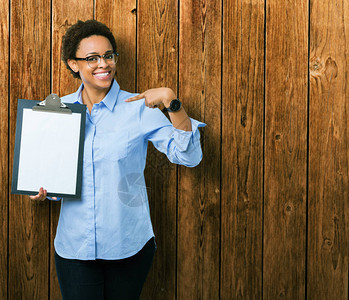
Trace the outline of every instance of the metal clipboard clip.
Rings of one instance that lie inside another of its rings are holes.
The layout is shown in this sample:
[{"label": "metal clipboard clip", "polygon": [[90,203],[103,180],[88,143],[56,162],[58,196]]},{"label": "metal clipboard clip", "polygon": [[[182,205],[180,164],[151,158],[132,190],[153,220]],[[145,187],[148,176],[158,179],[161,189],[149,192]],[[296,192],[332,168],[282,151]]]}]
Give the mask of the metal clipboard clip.
[{"label": "metal clipboard clip", "polygon": [[61,102],[61,100],[57,94],[49,94],[51,95],[47,96],[45,100],[38,103],[37,105],[33,106],[32,110],[37,111],[50,112],[68,114],[72,114],[72,112],[68,107],[68,106]]}]

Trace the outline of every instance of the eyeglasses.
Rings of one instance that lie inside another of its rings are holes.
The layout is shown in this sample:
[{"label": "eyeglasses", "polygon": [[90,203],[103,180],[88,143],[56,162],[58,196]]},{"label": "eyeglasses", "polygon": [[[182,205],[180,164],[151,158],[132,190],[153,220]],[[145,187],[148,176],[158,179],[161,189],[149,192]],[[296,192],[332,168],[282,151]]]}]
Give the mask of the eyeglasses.
[{"label": "eyeglasses", "polygon": [[94,68],[98,67],[99,63],[100,65],[101,58],[103,58],[106,64],[111,65],[117,64],[119,53],[108,53],[101,56],[102,55],[92,55],[85,58],[80,58],[76,57],[73,59],[78,60],[83,60],[88,62],[89,67]]}]

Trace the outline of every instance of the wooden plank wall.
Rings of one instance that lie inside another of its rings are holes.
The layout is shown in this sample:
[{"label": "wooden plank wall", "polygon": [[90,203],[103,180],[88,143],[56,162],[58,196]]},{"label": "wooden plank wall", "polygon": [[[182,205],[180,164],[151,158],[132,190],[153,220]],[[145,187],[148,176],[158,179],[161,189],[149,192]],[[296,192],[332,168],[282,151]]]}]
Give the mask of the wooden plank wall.
[{"label": "wooden plank wall", "polygon": [[305,299],[306,254],[306,218],[307,214],[306,207],[307,192],[306,188],[307,168],[307,111],[308,29],[308,3],[302,0],[290,1],[286,0],[281,4],[274,1],[267,3],[267,12],[265,76],[265,110],[264,205],[264,247],[263,264],[264,268],[263,285],[263,295],[268,299],[288,298],[295,299]]},{"label": "wooden plank wall", "polygon": [[206,123],[201,139],[204,157],[200,166],[192,169],[172,165],[150,145],[146,173],[152,218],[158,246],[155,260],[142,295],[145,299],[348,299],[349,265],[349,89],[349,2],[334,0],[242,0],[177,0],[19,0],[0,2],[0,185],[0,299],[61,299],[53,259],[53,241],[59,213],[59,203],[35,203],[26,197],[10,195],[17,98],[44,99],[51,91],[63,95],[75,91],[80,83],[70,76],[60,58],[60,43],[66,28],[77,21],[94,18],[108,24],[116,36],[120,58],[117,68],[117,79],[123,89],[140,92],[152,87],[168,86],[176,91],[191,116]]},{"label": "wooden plank wall", "polygon": [[[15,129],[17,98],[32,99],[44,99],[46,95],[50,93],[50,19],[48,13],[50,9],[50,3],[46,1],[11,1],[10,6],[10,30],[9,43],[10,47],[9,60],[9,131],[9,168],[11,165],[13,156]],[[25,196],[9,195],[8,226],[8,295],[9,299],[20,299],[24,296],[33,299],[42,299],[48,296],[49,290],[49,244],[50,239],[49,224],[49,202],[32,202]],[[10,167],[9,173],[11,178],[12,171]]]}]

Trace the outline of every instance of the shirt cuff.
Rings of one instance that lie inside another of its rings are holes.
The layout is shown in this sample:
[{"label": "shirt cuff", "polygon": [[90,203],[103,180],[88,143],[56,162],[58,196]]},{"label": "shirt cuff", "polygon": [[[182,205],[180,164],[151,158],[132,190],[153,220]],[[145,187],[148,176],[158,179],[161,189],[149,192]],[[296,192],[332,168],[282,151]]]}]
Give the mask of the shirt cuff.
[{"label": "shirt cuff", "polygon": [[188,147],[190,142],[195,136],[199,134],[199,132],[198,128],[206,126],[206,124],[204,123],[191,118],[189,118],[191,122],[192,130],[193,131],[186,131],[173,127],[173,135],[174,141],[178,149],[182,152],[186,151]]}]

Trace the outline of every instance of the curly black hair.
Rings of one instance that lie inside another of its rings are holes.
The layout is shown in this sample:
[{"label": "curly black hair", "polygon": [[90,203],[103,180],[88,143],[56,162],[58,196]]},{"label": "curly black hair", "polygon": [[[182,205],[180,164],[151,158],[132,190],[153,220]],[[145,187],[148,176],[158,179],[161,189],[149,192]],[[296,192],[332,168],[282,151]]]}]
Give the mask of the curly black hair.
[{"label": "curly black hair", "polygon": [[73,59],[76,57],[76,53],[82,39],[95,35],[105,36],[110,42],[113,48],[113,50],[115,53],[117,48],[115,39],[112,33],[108,27],[104,24],[100,22],[95,20],[91,20],[83,21],[79,20],[79,21],[70,27],[68,29],[63,37],[62,44],[62,59],[66,66],[68,70],[72,73],[73,77],[81,79],[79,73],[80,72],[75,72],[69,67],[68,62],[69,59]]}]

